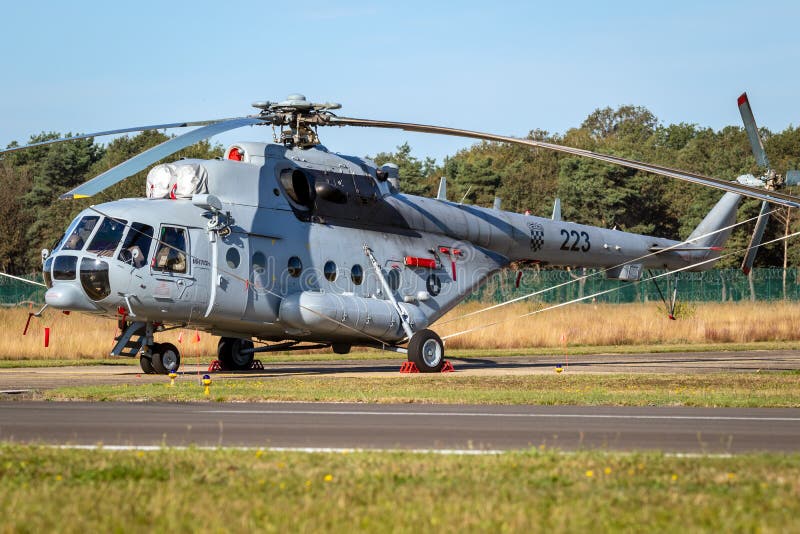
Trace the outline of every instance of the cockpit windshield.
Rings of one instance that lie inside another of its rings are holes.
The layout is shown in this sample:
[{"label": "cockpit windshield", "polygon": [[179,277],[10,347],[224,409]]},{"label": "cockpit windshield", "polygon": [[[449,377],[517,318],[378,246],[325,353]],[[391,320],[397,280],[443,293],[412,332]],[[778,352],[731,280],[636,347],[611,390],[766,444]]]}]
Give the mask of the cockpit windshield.
[{"label": "cockpit windshield", "polygon": [[89,244],[86,251],[102,256],[112,256],[122,237],[127,221],[110,218],[105,218]]},{"label": "cockpit windshield", "polygon": [[99,219],[99,216],[85,216],[80,221],[66,238],[62,247],[63,250],[81,250],[95,227]]}]

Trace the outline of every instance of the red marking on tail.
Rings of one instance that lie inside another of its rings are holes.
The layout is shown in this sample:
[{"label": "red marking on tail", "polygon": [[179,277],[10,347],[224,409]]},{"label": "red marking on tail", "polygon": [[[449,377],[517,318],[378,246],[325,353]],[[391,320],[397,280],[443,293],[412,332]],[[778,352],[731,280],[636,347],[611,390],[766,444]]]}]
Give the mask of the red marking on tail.
[{"label": "red marking on tail", "polygon": [[49,327],[45,327],[44,332],[44,346],[45,348],[49,347],[50,337],[50,329]]}]

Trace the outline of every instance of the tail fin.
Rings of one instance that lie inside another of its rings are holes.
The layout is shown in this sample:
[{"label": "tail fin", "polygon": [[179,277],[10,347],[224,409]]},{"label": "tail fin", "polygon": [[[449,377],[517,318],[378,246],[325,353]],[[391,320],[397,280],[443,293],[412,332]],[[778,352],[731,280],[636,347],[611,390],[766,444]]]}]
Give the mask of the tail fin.
[{"label": "tail fin", "polygon": [[[694,246],[705,249],[691,253],[694,261],[703,261],[719,257],[721,248],[729,237],[732,231],[729,227],[735,223],[738,205],[741,199],[740,195],[728,192],[717,203],[689,236],[688,241],[689,246]],[[711,268],[714,263],[710,262],[699,266],[697,270],[705,270]]]}]

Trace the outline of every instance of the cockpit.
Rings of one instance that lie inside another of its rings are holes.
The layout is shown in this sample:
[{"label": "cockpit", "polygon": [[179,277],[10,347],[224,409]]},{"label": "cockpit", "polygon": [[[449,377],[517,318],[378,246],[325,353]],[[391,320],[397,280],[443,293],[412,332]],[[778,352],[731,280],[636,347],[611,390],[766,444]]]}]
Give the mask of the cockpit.
[{"label": "cockpit", "polygon": [[[185,228],[163,225],[157,238],[153,226],[114,217],[89,214],[81,214],[72,222],[63,236],[54,246],[43,266],[45,284],[51,289],[56,282],[79,281],[84,294],[92,301],[97,302],[111,295],[110,267],[116,264],[127,269],[126,273],[146,267],[152,251],[151,271],[155,271],[184,274],[188,272],[188,240]],[[69,300],[76,298],[74,291]]]}]

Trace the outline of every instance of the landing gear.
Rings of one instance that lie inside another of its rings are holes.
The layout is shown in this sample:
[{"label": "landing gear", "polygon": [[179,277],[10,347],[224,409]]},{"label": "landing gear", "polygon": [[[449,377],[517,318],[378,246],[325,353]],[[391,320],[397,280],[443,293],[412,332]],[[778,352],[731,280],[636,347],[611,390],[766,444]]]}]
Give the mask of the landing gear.
[{"label": "landing gear", "polygon": [[172,344],[168,343],[155,343],[151,349],[151,362],[153,370],[158,374],[168,374],[169,372],[176,371],[180,365],[180,357],[178,349]]},{"label": "landing gear", "polygon": [[335,354],[348,354],[351,350],[351,345],[343,343],[334,343],[330,346]]},{"label": "landing gear", "polygon": [[152,365],[151,356],[144,353],[140,355],[140,364],[142,371],[146,374],[156,374],[156,372]]},{"label": "landing gear", "polygon": [[441,372],[444,362],[444,346],[440,337],[434,332],[428,329],[424,329],[413,334],[408,345],[408,361],[414,362],[421,373],[432,373]]},{"label": "landing gear", "polygon": [[245,350],[253,349],[254,345],[250,340],[224,337],[220,339],[218,346],[218,358],[223,370],[246,370],[251,368],[254,357],[254,352],[241,352]]}]

